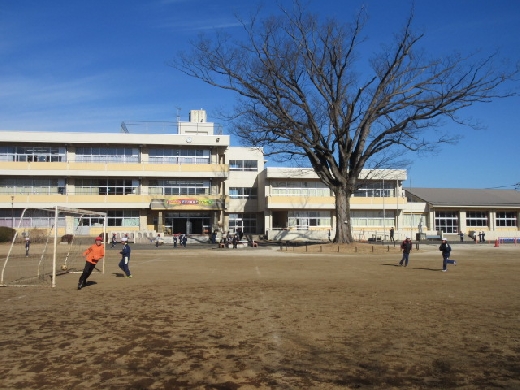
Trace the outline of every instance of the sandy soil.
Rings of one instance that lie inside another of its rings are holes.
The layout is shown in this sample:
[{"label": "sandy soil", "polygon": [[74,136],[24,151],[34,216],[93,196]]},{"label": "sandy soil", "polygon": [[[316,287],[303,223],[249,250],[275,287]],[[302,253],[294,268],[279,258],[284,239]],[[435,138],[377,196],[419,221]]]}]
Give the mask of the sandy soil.
[{"label": "sandy soil", "polygon": [[77,273],[58,276],[56,288],[22,287],[0,287],[0,388],[7,389],[520,389],[520,246],[454,245],[452,257],[459,262],[445,273],[440,272],[442,259],[436,245],[422,245],[419,251],[412,252],[408,268],[395,266],[401,258],[398,249],[393,247],[361,245],[340,248],[334,244],[306,248],[265,248],[229,249],[134,246],[131,261],[132,279],[124,278],[117,266],[119,256],[116,249],[108,249],[105,272],[93,274],[87,287],[77,291]]}]

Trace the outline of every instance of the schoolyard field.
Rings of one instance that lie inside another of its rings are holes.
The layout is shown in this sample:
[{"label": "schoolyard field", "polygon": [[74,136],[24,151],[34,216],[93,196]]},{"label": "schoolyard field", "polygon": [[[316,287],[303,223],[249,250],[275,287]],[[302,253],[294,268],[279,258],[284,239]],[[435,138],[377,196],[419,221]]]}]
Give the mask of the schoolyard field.
[{"label": "schoolyard field", "polygon": [[520,389],[520,245],[453,244],[452,258],[458,262],[442,273],[442,258],[436,244],[422,245],[411,253],[409,267],[397,267],[401,256],[397,247],[361,244],[346,246],[332,244],[294,247],[267,247],[236,249],[220,249],[209,245],[175,249],[171,246],[133,245],[130,267],[134,278],[125,278],[118,266],[120,248],[107,249],[104,273],[94,271],[86,288],[77,291],[78,274],[68,273],[57,277],[57,287],[0,287],[0,389],[244,389]]}]

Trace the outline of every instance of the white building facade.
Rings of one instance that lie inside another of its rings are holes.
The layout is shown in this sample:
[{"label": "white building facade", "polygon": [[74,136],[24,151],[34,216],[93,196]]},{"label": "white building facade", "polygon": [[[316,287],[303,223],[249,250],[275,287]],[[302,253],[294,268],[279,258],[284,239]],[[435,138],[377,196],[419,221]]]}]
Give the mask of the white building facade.
[{"label": "white building facade", "polygon": [[[125,125],[121,133],[97,133],[0,131],[0,225],[16,228],[24,208],[42,209],[56,206],[107,212],[108,232],[120,235],[127,234],[136,241],[162,235],[185,233],[201,241],[207,240],[214,231],[222,235],[240,230],[255,239],[333,241],[336,225],[345,221],[336,221],[334,194],[322,184],[312,169],[264,167],[264,154],[260,148],[230,147],[230,137],[224,134],[216,124],[207,121],[205,110],[192,110],[189,121],[170,123],[166,133],[129,132]],[[390,228],[394,228],[397,241],[409,235],[415,238],[417,233],[436,234],[440,231],[435,224],[435,205],[417,196],[406,195],[403,186],[406,176],[406,170],[384,170],[362,171],[359,186],[351,200],[351,221],[354,239],[362,241],[388,241]],[[507,204],[497,205],[481,201],[467,207],[459,204],[443,205],[452,211],[458,207],[464,213],[480,220],[478,228],[486,231],[490,240],[496,235],[517,237],[520,200],[512,196]],[[86,217],[74,224],[89,227],[94,232],[100,228],[100,221],[93,217]],[[489,206],[486,222],[473,211],[484,211]],[[469,230],[473,222],[456,225],[458,230]]]}]

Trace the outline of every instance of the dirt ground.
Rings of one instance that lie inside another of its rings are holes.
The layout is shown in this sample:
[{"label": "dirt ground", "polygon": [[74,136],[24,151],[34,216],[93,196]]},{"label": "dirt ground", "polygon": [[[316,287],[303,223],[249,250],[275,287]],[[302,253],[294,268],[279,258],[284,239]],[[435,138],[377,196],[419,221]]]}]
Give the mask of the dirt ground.
[{"label": "dirt ground", "polygon": [[342,247],[332,244],[307,248],[280,247],[236,249],[155,247],[134,245],[130,266],[134,278],[125,278],[117,266],[119,255],[117,249],[107,249],[105,273],[93,273],[86,288],[77,291],[77,273],[57,277],[57,287],[0,287],[0,389],[360,389],[520,389],[520,246],[466,245],[453,244],[452,256],[458,264],[441,273],[442,259],[436,245],[422,245],[419,251],[412,251],[408,268],[396,266],[401,256],[395,247],[361,245]]}]

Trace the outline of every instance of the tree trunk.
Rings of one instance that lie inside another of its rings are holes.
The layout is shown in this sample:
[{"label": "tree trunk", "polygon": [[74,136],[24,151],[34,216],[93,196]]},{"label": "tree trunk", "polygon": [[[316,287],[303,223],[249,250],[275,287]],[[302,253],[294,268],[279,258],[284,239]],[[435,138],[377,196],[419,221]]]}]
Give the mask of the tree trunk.
[{"label": "tree trunk", "polygon": [[350,207],[350,198],[352,194],[344,188],[339,187],[335,189],[336,219],[336,235],[335,240],[339,243],[349,243],[353,242],[351,222]]}]

